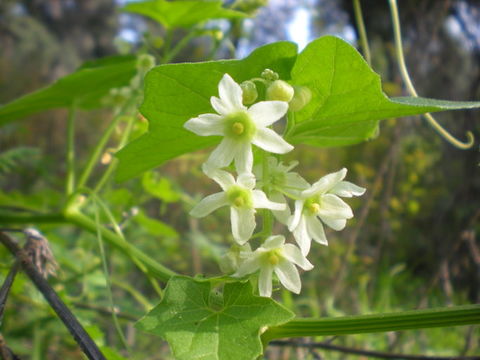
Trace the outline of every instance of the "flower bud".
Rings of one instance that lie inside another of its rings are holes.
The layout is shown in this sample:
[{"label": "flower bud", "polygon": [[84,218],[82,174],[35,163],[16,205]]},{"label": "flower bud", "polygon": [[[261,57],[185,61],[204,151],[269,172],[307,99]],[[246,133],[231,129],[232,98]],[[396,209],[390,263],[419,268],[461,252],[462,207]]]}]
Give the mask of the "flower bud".
[{"label": "flower bud", "polygon": [[311,98],[311,92],[307,87],[303,86],[294,86],[294,95],[290,102],[289,103],[289,110],[294,111],[298,111],[300,110],[310,102]]},{"label": "flower bud", "polygon": [[294,94],[294,90],[292,86],[282,80],[277,80],[269,84],[271,85],[267,88],[266,95],[266,100],[273,100],[289,102],[293,98]]},{"label": "flower bud", "polygon": [[240,86],[242,90],[242,96],[243,104],[245,105],[249,105],[253,103],[254,103],[258,96],[258,92],[256,86],[253,81],[244,81],[244,82],[240,84]]},{"label": "flower bud", "polygon": [[266,69],[261,73],[261,77],[266,80],[270,81],[274,81],[279,79],[279,75],[277,73],[270,69]]},{"label": "flower bud", "polygon": [[139,71],[146,72],[155,66],[155,58],[152,56],[148,54],[140,54],[137,59],[136,66]]}]

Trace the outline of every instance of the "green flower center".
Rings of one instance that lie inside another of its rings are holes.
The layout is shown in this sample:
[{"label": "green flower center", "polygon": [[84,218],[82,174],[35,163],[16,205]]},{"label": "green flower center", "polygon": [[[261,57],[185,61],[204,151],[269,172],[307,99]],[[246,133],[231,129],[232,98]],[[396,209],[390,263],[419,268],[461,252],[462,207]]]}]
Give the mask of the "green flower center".
[{"label": "green flower center", "polygon": [[286,176],[284,172],[280,172],[280,171],[278,172],[273,172],[271,175],[271,181],[272,185],[282,186],[285,184],[286,180]]},{"label": "green flower center", "polygon": [[274,265],[272,266],[278,265],[282,258],[283,258],[282,253],[282,249],[278,248],[267,252],[263,255],[263,263],[267,265]]},{"label": "green flower center", "polygon": [[225,121],[225,135],[231,138],[239,140],[251,140],[256,132],[256,126],[247,112],[238,112],[226,116]]},{"label": "green flower center", "polygon": [[321,201],[320,197],[315,196],[317,197],[313,197],[306,200],[303,207],[304,211],[305,212],[309,213],[311,215],[316,215],[319,213],[321,206]]},{"label": "green flower center", "polygon": [[253,204],[250,191],[247,190],[238,186],[232,186],[227,192],[227,197],[231,205],[237,208],[252,208]]}]

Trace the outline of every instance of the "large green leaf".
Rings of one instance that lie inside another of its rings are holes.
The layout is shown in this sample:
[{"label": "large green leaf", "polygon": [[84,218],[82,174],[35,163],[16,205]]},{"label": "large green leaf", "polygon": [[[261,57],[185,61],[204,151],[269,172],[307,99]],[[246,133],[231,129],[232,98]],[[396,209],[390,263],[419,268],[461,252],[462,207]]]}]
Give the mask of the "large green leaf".
[{"label": "large green leaf", "polygon": [[310,43],[298,56],[291,74],[293,84],[306,86],[312,91],[312,99],[306,107],[295,114],[286,137],[288,141],[294,144],[300,143],[318,146],[340,146],[358,143],[373,137],[377,133],[378,120],[452,109],[463,109],[480,107],[480,102],[456,102],[407,97],[390,99],[382,92],[380,78],[367,64],[355,48],[338,38],[331,36],[325,36]]},{"label": "large green leaf", "polygon": [[28,94],[5,105],[0,108],[0,126],[15,120],[20,119],[32,114],[51,109],[70,107],[73,103],[77,107],[83,109],[94,109],[102,106],[102,99],[108,93],[111,88],[127,85],[136,72],[135,65],[135,58],[132,56],[116,56],[94,61],[87,62],[75,72],[60,79],[51,85],[32,93]]},{"label": "large green leaf", "polygon": [[137,323],[137,327],[166,339],[169,343],[176,359],[190,359],[216,360],[220,359],[241,360],[254,360],[262,353],[260,334],[263,328],[285,323],[295,315],[272,299],[253,295],[250,283],[242,283],[238,282],[225,284],[222,294],[211,288],[211,282],[201,282],[185,277],[176,276],[169,280],[162,302]]},{"label": "large green leaf", "polygon": [[361,56],[351,45],[336,37],[327,36],[311,42],[296,58],[294,44],[282,42],[272,44],[256,49],[247,59],[199,63],[173,64],[158,66],[146,76],[145,100],[141,110],[150,123],[149,132],[130,144],[118,154],[120,165],[118,179],[125,180],[177,156],[216,144],[220,141],[220,137],[200,137],[184,129],[183,125],[187,120],[200,114],[213,112],[209,100],[212,95],[217,95],[217,85],[224,73],[228,73],[238,82],[257,77],[266,67],[277,71],[282,79],[288,80],[294,85],[304,85],[312,91],[312,99],[306,107],[290,116],[286,140],[294,144],[307,144],[317,146],[343,146],[357,143],[370,139],[377,132],[378,120],[439,111],[480,107],[480,102],[456,102],[406,97],[389,99],[382,91],[379,76],[371,70]]},{"label": "large green leaf", "polygon": [[183,128],[183,124],[189,119],[203,113],[211,113],[210,97],[217,94],[217,86],[224,73],[228,73],[238,82],[259,76],[264,69],[269,68],[279,73],[282,78],[288,79],[297,53],[295,44],[287,42],[277,42],[257,49],[249,56],[242,60],[229,60],[198,63],[174,64],[161,65],[151,70],[147,75],[145,81],[145,98],[140,110],[149,122],[149,131],[139,138],[128,145],[117,154],[120,160],[117,176],[121,180],[127,179],[177,156],[213,145],[219,142],[219,137],[200,137]]},{"label": "large green leaf", "polygon": [[229,19],[247,17],[244,13],[223,8],[221,0],[205,1],[177,1],[156,0],[152,1],[148,1],[129,3],[121,9],[124,11],[139,14],[150,18],[158,22],[167,28],[184,27],[188,27],[210,19],[226,18]]}]

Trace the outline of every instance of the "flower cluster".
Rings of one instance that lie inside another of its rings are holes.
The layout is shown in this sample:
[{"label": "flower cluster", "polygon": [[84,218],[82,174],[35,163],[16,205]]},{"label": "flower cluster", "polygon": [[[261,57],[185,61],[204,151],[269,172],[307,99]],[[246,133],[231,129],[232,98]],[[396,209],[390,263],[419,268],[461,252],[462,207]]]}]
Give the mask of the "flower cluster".
[{"label": "flower cluster", "polygon": [[[238,85],[229,74],[224,74],[218,86],[218,97],[212,96],[210,102],[216,113],[202,114],[185,122],[184,127],[200,136],[223,136],[221,142],[212,152],[203,167],[203,172],[220,186],[222,191],[205,197],[190,211],[192,216],[203,217],[221,207],[229,206],[232,232],[235,243],[227,256],[231,264],[228,269],[236,278],[259,272],[259,292],[261,296],[272,296],[272,276],[274,272],[281,284],[294,293],[300,293],[301,283],[297,266],[304,270],[310,270],[314,267],[307,259],[312,239],[321,244],[328,245],[323,224],[335,230],[344,229],[347,219],[353,217],[352,209],[339,197],[361,196],[366,190],[342,179],[346,177],[346,169],[324,176],[312,185],[292,170],[298,163],[285,165],[272,156],[264,155],[261,161],[254,165],[253,145],[267,154],[285,154],[294,148],[272,129],[272,125],[281,119],[289,111],[298,111],[310,101],[311,95],[308,88],[290,85],[281,79],[272,70],[266,69],[260,78],[249,79]],[[256,209],[268,209],[279,222],[287,226],[292,233],[297,245],[285,243],[285,236],[260,233],[265,241],[253,252],[250,244],[256,225]],[[265,100],[255,102],[258,98],[256,82],[263,83]],[[237,174],[236,178],[227,170],[232,164]],[[290,209],[289,200],[295,202],[293,215]]]}]

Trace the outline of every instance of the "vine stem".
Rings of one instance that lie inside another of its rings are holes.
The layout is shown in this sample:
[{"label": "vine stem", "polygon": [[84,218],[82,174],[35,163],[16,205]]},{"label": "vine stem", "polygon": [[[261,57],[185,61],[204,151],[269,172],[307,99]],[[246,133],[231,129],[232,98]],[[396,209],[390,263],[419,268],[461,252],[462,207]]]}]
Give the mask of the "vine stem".
[{"label": "vine stem", "polygon": [[66,177],[66,193],[67,197],[71,195],[74,191],[75,187],[75,127],[75,119],[76,111],[75,104],[72,104],[69,109],[68,113],[67,124],[67,133],[66,140],[67,138],[66,157],[67,172]]},{"label": "vine stem", "polygon": [[[399,64],[399,69],[403,80],[409,93],[415,97],[419,97],[414,87],[407,69],[405,62],[402,43],[400,23],[397,4],[396,0],[389,0],[393,25],[395,45],[398,64]],[[474,137],[471,131],[467,131],[466,135],[468,139],[465,143],[455,138],[446,130],[440,125],[430,113],[423,114],[423,116],[434,129],[447,141],[454,146],[460,149],[470,149],[474,144]]]},{"label": "vine stem", "polygon": [[126,103],[115,116],[103,133],[100,139],[97,143],[91,154],[83,171],[80,177],[76,188],[84,188],[91,174],[101,155],[101,154],[113,131],[115,129],[125,113],[127,113],[132,105],[132,103],[136,100],[136,96],[132,95],[131,100]]},{"label": "vine stem", "polygon": [[[105,227],[101,227],[100,230],[103,238],[108,241],[112,245],[130,257],[136,259],[135,263],[139,266],[138,262],[145,267],[148,272],[156,276],[161,280],[166,282],[173,276],[177,274],[168,268],[159,263],[115,233]],[[94,221],[85,215],[76,210],[71,209],[66,211],[65,218],[70,222],[94,234],[97,232],[97,227],[95,221]]]},{"label": "vine stem", "polygon": [[480,323],[480,304],[471,305],[457,306],[445,308],[416,310],[390,313],[324,318],[317,319],[311,318],[294,320],[282,325],[268,329],[262,336],[264,343],[276,339],[292,337],[339,335],[382,332],[452,326],[476,324]]},{"label": "vine stem", "polygon": [[360,43],[366,60],[369,65],[371,65],[371,53],[369,48],[367,35],[363,18],[360,0],[353,0],[353,5],[354,9],[355,19],[359,33],[360,39]]}]

